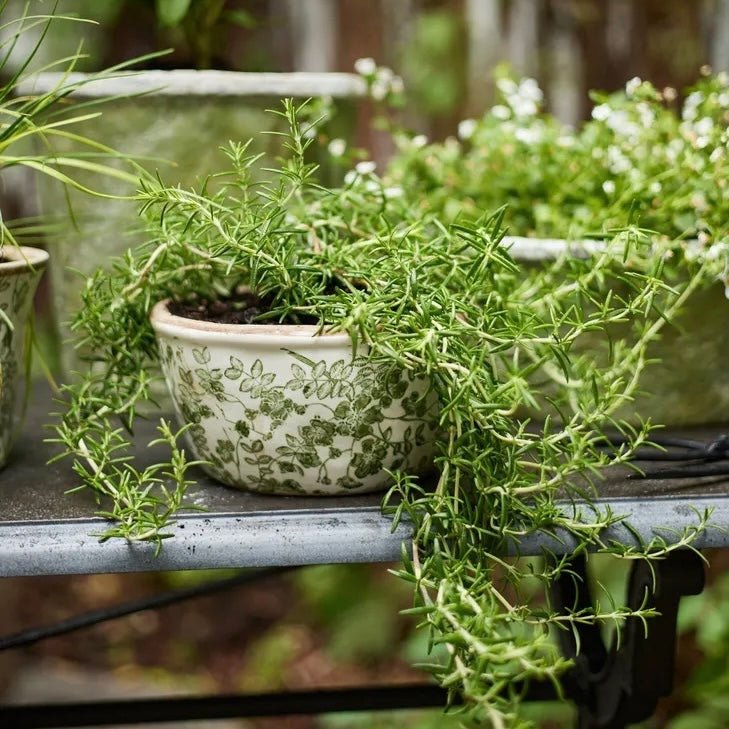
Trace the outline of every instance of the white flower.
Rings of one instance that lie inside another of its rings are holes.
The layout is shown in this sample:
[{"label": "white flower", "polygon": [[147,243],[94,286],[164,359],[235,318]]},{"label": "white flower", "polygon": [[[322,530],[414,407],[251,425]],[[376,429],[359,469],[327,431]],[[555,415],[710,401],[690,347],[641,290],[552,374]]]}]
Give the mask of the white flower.
[{"label": "white flower", "polygon": [[414,136],[411,140],[411,144],[414,148],[419,149],[427,145],[428,139],[426,135],[421,134]]},{"label": "white flower", "polygon": [[384,194],[385,198],[390,199],[397,198],[401,197],[404,193],[403,189],[398,186],[393,187],[389,187],[384,189]]},{"label": "white flower", "polygon": [[641,85],[643,80],[636,76],[631,79],[626,83],[625,88],[626,94],[630,97],[632,97]]},{"label": "white flower", "polygon": [[390,88],[388,83],[383,82],[378,79],[373,82],[370,88],[370,94],[373,99],[377,101],[381,101],[385,99],[388,95]]},{"label": "white flower", "polygon": [[697,121],[694,125],[694,130],[698,135],[705,136],[710,135],[713,130],[714,126],[713,121],[710,117],[704,117]]},{"label": "white flower", "polygon": [[703,100],[704,98],[702,92],[696,91],[688,95],[685,100],[682,112],[682,118],[686,121],[693,121],[697,115],[697,109]]},{"label": "white flower", "polygon": [[709,158],[712,163],[715,163],[722,159],[723,155],[723,149],[717,146],[711,153]]},{"label": "white flower", "polygon": [[356,172],[360,175],[368,175],[374,173],[376,168],[376,163],[373,161],[360,161],[355,167]]},{"label": "white flower", "polygon": [[376,180],[369,179],[371,180],[366,181],[365,186],[365,191],[372,193],[381,191],[381,184]]},{"label": "white flower", "polygon": [[726,71],[722,71],[717,74],[717,79],[721,85],[725,86],[729,86],[729,75]]},{"label": "white flower", "polygon": [[649,185],[649,192],[653,195],[657,195],[661,192],[662,188],[661,183],[657,181],[655,181]]},{"label": "white flower", "polygon": [[525,128],[518,128],[515,132],[516,139],[521,142],[527,144],[533,144],[539,142],[541,139],[541,130],[532,127],[532,128],[527,127]]},{"label": "white flower", "polygon": [[614,145],[612,145],[607,148],[607,163],[611,172],[615,174],[621,174],[628,171],[631,167],[631,161],[625,156],[620,148]]},{"label": "white flower", "polygon": [[516,95],[515,95],[507,99],[516,117],[521,118],[534,116],[538,110],[538,106],[533,100]]},{"label": "white flower", "polygon": [[466,119],[459,122],[458,127],[458,135],[461,139],[466,140],[471,138],[477,127],[477,121],[473,119]]},{"label": "white flower", "polygon": [[684,144],[683,140],[679,139],[672,139],[668,144],[665,149],[666,158],[667,158],[669,162],[673,163],[677,161],[679,154],[684,150]]},{"label": "white flower", "polygon": [[604,121],[609,118],[612,111],[608,104],[601,104],[593,108],[591,115],[594,120],[600,121]]},{"label": "white flower", "polygon": [[357,171],[351,170],[345,174],[344,178],[344,182],[346,186],[352,185],[357,182],[358,178]]},{"label": "white flower", "polygon": [[637,108],[641,123],[644,127],[649,128],[652,126],[655,121],[655,115],[653,111],[648,104],[642,102],[637,105]]},{"label": "white flower", "polygon": [[602,183],[602,187],[603,191],[608,195],[612,195],[615,191],[616,187],[614,182],[612,180],[608,180]]},{"label": "white flower", "polygon": [[574,145],[575,141],[574,137],[570,135],[562,135],[556,139],[556,143],[559,147],[566,148],[572,147]]},{"label": "white flower", "polygon": [[532,78],[524,78],[519,85],[517,93],[523,98],[538,103],[543,100],[543,94],[536,80]]},{"label": "white flower", "polygon": [[615,110],[611,112],[606,121],[607,126],[618,135],[630,138],[638,137],[640,129],[636,123],[631,121],[626,111],[622,110]]},{"label": "white flower", "polygon": [[390,85],[395,75],[393,71],[388,67],[379,67],[376,72],[376,80],[384,83]]},{"label": "white flower", "polygon": [[506,120],[510,118],[511,112],[507,106],[499,104],[494,106],[491,110],[492,115],[497,119],[502,120]]},{"label": "white flower", "polygon": [[397,94],[402,94],[404,91],[404,84],[403,79],[399,76],[394,76],[390,83],[390,89],[392,93]]},{"label": "white flower", "polygon": [[443,145],[444,150],[450,153],[451,157],[460,153],[461,146],[457,139],[451,136],[449,136],[444,140]]},{"label": "white flower", "polygon": [[346,140],[338,138],[330,141],[328,145],[328,150],[331,155],[335,157],[341,157],[345,153],[346,149]]},{"label": "white flower", "polygon": [[702,193],[698,192],[693,194],[690,201],[692,206],[699,211],[704,211],[707,207],[707,202],[705,197]]},{"label": "white flower", "polygon": [[354,68],[357,73],[363,76],[371,76],[375,74],[377,70],[377,65],[373,58],[369,57],[357,59],[354,63]]},{"label": "white flower", "polygon": [[517,90],[517,86],[515,82],[511,79],[507,78],[502,78],[497,80],[496,85],[498,89],[501,93],[505,95],[509,95],[514,94]]}]

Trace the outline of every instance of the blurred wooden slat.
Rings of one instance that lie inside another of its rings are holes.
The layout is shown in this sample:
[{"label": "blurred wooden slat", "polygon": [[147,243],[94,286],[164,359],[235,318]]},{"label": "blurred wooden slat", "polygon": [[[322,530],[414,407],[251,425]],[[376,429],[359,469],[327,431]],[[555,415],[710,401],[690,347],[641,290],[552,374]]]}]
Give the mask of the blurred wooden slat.
[{"label": "blurred wooden slat", "polygon": [[503,31],[501,5],[500,0],[465,0],[464,9],[466,30],[468,39],[467,80],[467,98],[464,105],[465,116],[473,116],[481,114],[487,105],[493,102],[493,70],[503,56]]},{"label": "blurred wooden slat", "polygon": [[725,71],[729,72],[729,0],[716,0],[716,4],[713,21],[713,30],[711,42],[710,62],[715,71]]},{"label": "blurred wooden slat", "polygon": [[334,0],[308,0],[304,3],[299,0],[288,0],[286,6],[291,27],[291,36],[293,40],[294,71],[327,72],[335,69],[337,49],[337,19],[339,4]]},{"label": "blurred wooden slat", "polygon": [[581,101],[583,90],[583,73],[579,42],[576,29],[576,21],[569,0],[556,0],[551,5],[549,18],[551,26],[546,42],[546,55],[548,74],[544,84],[550,111],[565,124],[575,125],[580,121]]},{"label": "blurred wooden slat", "polygon": [[512,0],[509,4],[508,51],[508,58],[517,74],[534,77],[538,75],[540,63],[539,43],[540,37],[540,30],[545,30],[541,22],[541,17],[544,6],[543,0]]}]

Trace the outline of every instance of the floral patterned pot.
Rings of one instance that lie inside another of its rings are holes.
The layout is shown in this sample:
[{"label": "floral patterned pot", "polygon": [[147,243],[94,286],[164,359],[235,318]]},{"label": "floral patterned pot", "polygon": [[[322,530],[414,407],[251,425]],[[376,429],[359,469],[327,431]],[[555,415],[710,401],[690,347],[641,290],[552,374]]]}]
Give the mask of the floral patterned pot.
[{"label": "floral patterned pot", "polygon": [[[629,418],[636,413],[655,422],[670,425],[691,425],[729,422],[729,338],[726,334],[729,320],[729,302],[724,284],[717,280],[716,284],[694,293],[672,324],[663,330],[661,338],[650,345],[647,357],[656,361],[647,367],[639,382],[640,391],[630,408],[620,412],[620,416]],[[605,249],[600,241],[574,241],[505,237],[504,242],[514,259],[528,265],[535,265],[567,254],[577,257],[584,257]]]},{"label": "floral patterned pot", "polygon": [[23,364],[25,337],[25,325],[31,311],[34,293],[48,260],[48,254],[43,250],[26,247],[6,247],[0,247],[0,468],[5,464],[20,421],[20,411],[18,394],[24,369]]},{"label": "floral patterned pot", "polygon": [[206,472],[229,486],[268,493],[327,495],[384,490],[391,481],[386,469],[418,474],[428,470],[432,464],[434,434],[437,420],[434,400],[427,393],[426,383],[397,368],[372,364],[363,348],[354,354],[350,335],[321,333],[312,325],[244,325],[209,323],[171,315],[165,301],[155,307],[150,317],[159,343],[161,363],[179,418],[190,425],[187,437],[195,457],[207,461]]}]

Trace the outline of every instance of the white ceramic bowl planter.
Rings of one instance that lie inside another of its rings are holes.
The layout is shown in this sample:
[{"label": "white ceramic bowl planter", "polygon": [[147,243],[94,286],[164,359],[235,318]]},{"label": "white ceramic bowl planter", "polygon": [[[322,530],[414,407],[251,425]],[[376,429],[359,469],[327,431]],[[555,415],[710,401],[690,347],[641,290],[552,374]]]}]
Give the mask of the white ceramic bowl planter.
[{"label": "white ceramic bowl planter", "polygon": [[352,341],[347,333],[320,334],[314,325],[246,325],[209,323],[171,315],[165,301],[155,306],[151,318],[158,340],[162,366],[179,418],[190,425],[188,435],[194,457],[208,461],[207,472],[229,486],[267,493],[327,495],[370,492],[385,489],[392,480],[385,469],[421,473],[431,468],[436,421],[434,401],[426,395],[425,383],[396,368],[374,365],[360,352],[353,356]]},{"label": "white ceramic bowl planter", "polygon": [[[729,320],[729,304],[724,284],[718,281],[715,285],[693,293],[686,305],[671,325],[664,328],[660,338],[649,346],[648,357],[656,362],[648,366],[639,383],[640,392],[631,410],[656,422],[671,425],[690,425],[729,422],[729,337],[726,333]],[[582,258],[605,250],[604,243],[595,240],[575,241],[512,237],[504,237],[504,244],[515,259],[531,266],[567,255]],[[631,413],[626,411],[620,414],[629,418]]]},{"label": "white ceramic bowl planter", "polygon": [[48,254],[43,250],[26,247],[5,247],[0,248],[0,468],[5,464],[18,424],[18,394],[22,374],[25,337],[25,324],[30,314],[35,291],[46,265]]}]

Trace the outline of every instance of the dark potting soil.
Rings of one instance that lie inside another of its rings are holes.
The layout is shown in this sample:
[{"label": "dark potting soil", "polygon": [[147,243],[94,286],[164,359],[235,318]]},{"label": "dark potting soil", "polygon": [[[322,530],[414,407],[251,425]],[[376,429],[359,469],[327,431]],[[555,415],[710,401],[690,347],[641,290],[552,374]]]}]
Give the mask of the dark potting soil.
[{"label": "dark potting soil", "polygon": [[227,298],[214,300],[202,299],[184,302],[170,302],[169,311],[174,315],[195,320],[215,323],[240,325],[281,323],[286,324],[317,324],[318,320],[312,316],[291,314],[282,320],[265,316],[271,310],[273,301],[272,297],[259,297],[253,294],[246,293]]}]

